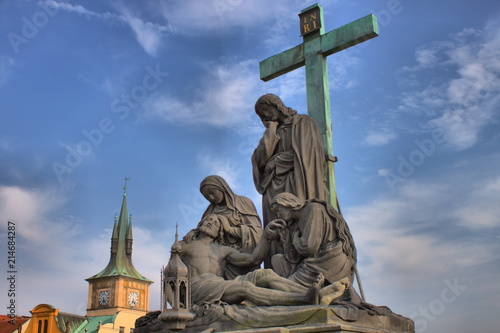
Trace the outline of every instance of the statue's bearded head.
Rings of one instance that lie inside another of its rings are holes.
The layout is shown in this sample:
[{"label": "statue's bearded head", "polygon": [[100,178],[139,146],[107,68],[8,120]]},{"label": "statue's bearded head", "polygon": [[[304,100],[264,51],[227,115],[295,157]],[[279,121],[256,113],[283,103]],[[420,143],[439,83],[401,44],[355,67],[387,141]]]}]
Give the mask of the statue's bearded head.
[{"label": "statue's bearded head", "polygon": [[293,115],[297,113],[296,111],[284,105],[280,97],[274,94],[269,93],[260,97],[255,104],[255,111],[262,121],[278,121],[277,117],[278,118],[286,118]]},{"label": "statue's bearded head", "polygon": [[200,224],[198,227],[199,231],[215,238],[218,236],[218,233],[220,229],[221,225],[216,215],[212,214],[207,216],[200,222]]},{"label": "statue's bearded head", "polygon": [[221,219],[225,219],[225,217],[221,215],[209,214],[202,219],[199,223],[197,228],[199,233],[205,234],[213,238],[219,244],[223,243],[224,230],[223,232]]}]

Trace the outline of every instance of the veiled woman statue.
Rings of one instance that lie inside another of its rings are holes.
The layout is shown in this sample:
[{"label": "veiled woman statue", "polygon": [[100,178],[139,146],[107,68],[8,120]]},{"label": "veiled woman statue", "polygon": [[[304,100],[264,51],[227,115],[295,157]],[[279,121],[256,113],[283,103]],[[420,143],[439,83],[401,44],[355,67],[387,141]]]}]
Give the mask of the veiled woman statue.
[{"label": "veiled woman statue", "polygon": [[[249,198],[235,194],[223,178],[216,175],[212,175],[205,178],[200,185],[200,191],[203,195],[210,203],[202,217],[203,218],[210,214],[214,214],[225,217],[221,219],[223,231],[223,236],[218,243],[229,246],[245,253],[251,253],[259,241],[263,234],[260,218],[253,203]],[[245,274],[252,269],[237,267],[229,264],[224,275],[225,279],[232,279],[239,275]]]}]

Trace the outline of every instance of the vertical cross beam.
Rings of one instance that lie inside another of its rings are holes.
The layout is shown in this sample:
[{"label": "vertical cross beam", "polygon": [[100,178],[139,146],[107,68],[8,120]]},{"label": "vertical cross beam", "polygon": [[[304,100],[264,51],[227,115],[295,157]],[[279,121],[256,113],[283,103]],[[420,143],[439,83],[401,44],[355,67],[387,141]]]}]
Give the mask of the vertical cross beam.
[{"label": "vertical cross beam", "polygon": [[322,8],[318,3],[303,10],[299,16],[300,20],[303,43],[260,62],[260,76],[263,81],[268,81],[305,65],[307,104],[308,114],[317,122],[323,141],[328,171],[327,183],[330,194],[330,203],[339,211],[333,164],[336,159],[333,156],[332,132],[327,62],[325,57],[372,38],[378,36],[378,27],[376,17],[371,14],[325,34]]},{"label": "vertical cross beam", "polygon": [[303,38],[305,64],[307,107],[308,113],[316,122],[322,136],[326,159],[327,171],[327,186],[329,190],[329,202],[339,211],[334,172],[334,160],[330,157],[333,152],[333,144],[329,88],[327,58],[323,55],[320,36],[324,35],[324,20],[322,8],[318,5],[314,5],[303,10],[299,16]]}]

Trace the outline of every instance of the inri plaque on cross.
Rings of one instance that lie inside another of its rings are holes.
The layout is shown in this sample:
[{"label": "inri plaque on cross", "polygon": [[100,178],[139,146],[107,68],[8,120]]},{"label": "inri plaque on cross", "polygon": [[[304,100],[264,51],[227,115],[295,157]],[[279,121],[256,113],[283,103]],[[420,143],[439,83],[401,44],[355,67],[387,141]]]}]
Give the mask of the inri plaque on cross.
[{"label": "inri plaque on cross", "polygon": [[299,14],[301,35],[303,39],[303,43],[281,53],[273,56],[260,62],[260,76],[263,81],[268,81],[305,65],[307,104],[308,114],[316,121],[322,135],[328,169],[328,177],[327,182],[330,193],[330,203],[339,211],[335,185],[334,168],[333,164],[336,159],[332,156],[333,152],[330,103],[326,57],[367,40],[378,36],[377,18],[372,14],[324,34],[324,24],[322,8],[318,3],[305,9]]}]

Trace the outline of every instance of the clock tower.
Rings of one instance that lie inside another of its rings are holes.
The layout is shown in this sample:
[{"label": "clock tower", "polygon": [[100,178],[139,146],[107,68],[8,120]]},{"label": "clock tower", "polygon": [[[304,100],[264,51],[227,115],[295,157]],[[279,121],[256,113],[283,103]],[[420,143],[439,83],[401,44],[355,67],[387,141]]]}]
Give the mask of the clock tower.
[{"label": "clock tower", "polygon": [[119,217],[115,217],[114,225],[111,240],[111,250],[109,263],[101,272],[86,279],[89,284],[87,314],[88,317],[107,315],[111,315],[125,309],[143,315],[148,312],[149,300],[149,287],[152,281],[141,275],[135,268],[132,263],[132,218],[128,216],[126,198],[126,193],[124,191],[122,205]]}]

